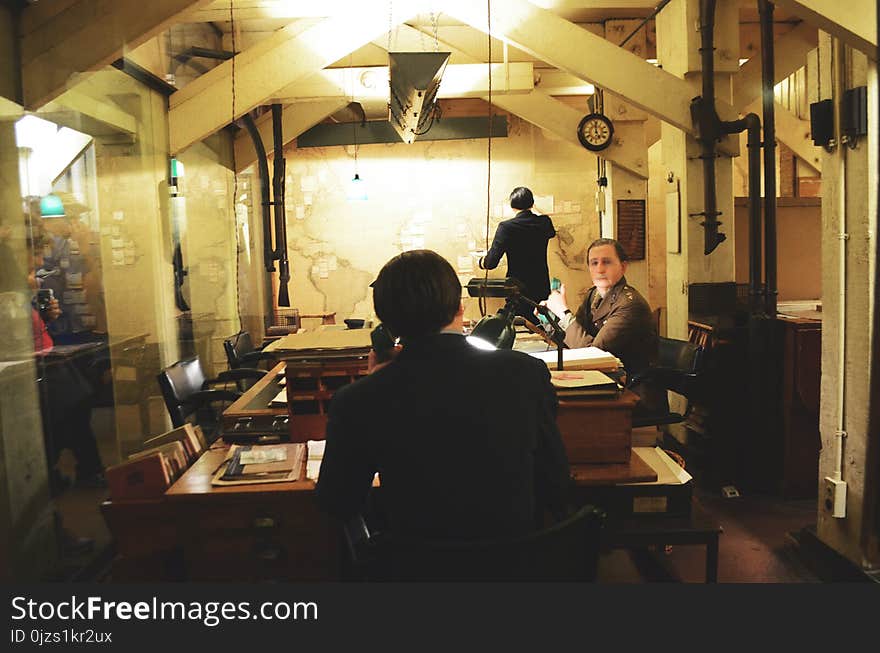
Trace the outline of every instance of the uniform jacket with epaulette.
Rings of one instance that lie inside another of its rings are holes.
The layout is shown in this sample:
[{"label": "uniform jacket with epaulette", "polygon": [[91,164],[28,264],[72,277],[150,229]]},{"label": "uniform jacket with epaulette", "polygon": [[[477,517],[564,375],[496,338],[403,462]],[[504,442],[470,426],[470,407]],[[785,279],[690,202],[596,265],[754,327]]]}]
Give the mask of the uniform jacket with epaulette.
[{"label": "uniform jacket with epaulette", "polygon": [[602,298],[595,287],[591,288],[566,331],[565,344],[572,348],[594,346],[611,353],[619,358],[630,375],[641,372],[656,360],[658,337],[654,319],[649,304],[640,293],[627,283],[624,276]]}]

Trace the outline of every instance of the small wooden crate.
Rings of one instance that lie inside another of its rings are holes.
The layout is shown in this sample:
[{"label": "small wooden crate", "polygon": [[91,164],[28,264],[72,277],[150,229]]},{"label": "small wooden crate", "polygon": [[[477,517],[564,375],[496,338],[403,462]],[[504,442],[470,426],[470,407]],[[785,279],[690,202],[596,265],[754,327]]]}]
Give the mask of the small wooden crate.
[{"label": "small wooden crate", "polygon": [[286,368],[286,384],[288,404],[290,438],[291,442],[305,442],[309,440],[321,440],[325,438],[328,405],[336,390],[366,375],[367,371],[367,359],[354,359],[313,362],[302,362],[288,361]]},{"label": "small wooden crate", "polygon": [[557,422],[568,457],[571,464],[588,463],[627,463],[630,458],[632,446],[632,411],[639,397],[626,389],[619,396],[612,399],[595,399],[576,401],[560,401],[557,416]]}]

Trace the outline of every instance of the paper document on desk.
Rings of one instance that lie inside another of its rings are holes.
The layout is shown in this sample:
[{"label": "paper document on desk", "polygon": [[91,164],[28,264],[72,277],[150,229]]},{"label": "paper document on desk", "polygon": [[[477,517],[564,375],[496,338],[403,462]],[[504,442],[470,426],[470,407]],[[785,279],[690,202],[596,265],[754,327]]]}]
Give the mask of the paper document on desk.
[{"label": "paper document on desk", "polygon": [[657,473],[657,480],[649,483],[634,483],[630,485],[683,485],[692,480],[692,476],[687,472],[671,458],[659,447],[633,447],[633,452],[637,455]]},{"label": "paper document on desk", "polygon": [[595,370],[580,370],[568,371],[550,370],[551,378],[551,383],[554,387],[560,400],[596,397],[614,397],[623,389],[619,384],[602,372]]},{"label": "paper document on desk", "polygon": [[307,478],[314,481],[318,479],[321,464],[324,452],[326,440],[309,440],[307,443],[308,456],[307,461]]},{"label": "paper document on desk", "polygon": [[554,387],[561,388],[585,388],[601,386],[607,386],[616,387],[615,381],[603,373],[597,370],[576,370],[572,371],[566,370],[561,371],[555,370],[550,370],[551,382]]},{"label": "paper document on desk", "polygon": [[320,329],[308,332],[287,335],[269,344],[263,351],[267,352],[276,351],[290,351],[297,352],[306,351],[351,350],[369,349],[371,345],[370,329],[343,329]]},{"label": "paper document on desk", "polygon": [[269,407],[280,407],[287,406],[288,402],[287,397],[287,392],[286,388],[282,388],[277,394],[269,403]]},{"label": "paper document on desk", "polygon": [[249,450],[242,451],[240,455],[240,464],[245,465],[281,462],[287,460],[287,452],[285,448],[281,447],[272,447],[258,448],[254,447]]}]

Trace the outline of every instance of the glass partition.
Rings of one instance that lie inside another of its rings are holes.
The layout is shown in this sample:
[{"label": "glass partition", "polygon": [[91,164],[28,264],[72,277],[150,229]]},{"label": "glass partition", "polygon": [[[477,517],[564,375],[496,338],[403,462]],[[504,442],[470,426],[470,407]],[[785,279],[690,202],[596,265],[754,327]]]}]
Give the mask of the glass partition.
[{"label": "glass partition", "polygon": [[[87,566],[110,541],[99,507],[108,494],[103,470],[142,448],[144,440],[171,427],[156,379],[160,370],[180,357],[181,310],[175,306],[173,252],[169,202],[166,99],[118,70],[110,69],[78,77],[74,85],[35,114],[4,115],[0,123],[0,325],[6,337],[0,363],[0,474],[8,508],[0,513],[15,568],[4,575],[25,580],[69,578],[70,570]],[[201,298],[202,287],[192,299],[196,305],[216,305],[217,297]],[[223,319],[230,320],[230,310],[222,308]]]}]

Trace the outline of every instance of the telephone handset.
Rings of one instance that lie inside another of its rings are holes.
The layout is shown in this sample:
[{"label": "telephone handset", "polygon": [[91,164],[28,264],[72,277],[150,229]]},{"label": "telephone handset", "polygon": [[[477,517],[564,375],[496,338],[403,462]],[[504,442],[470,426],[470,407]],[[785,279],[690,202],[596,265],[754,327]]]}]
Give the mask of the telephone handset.
[{"label": "telephone handset", "polygon": [[390,360],[392,351],[395,344],[395,339],[385,325],[381,323],[372,330],[370,335],[371,339],[372,347],[375,353],[378,362],[384,362]]}]

